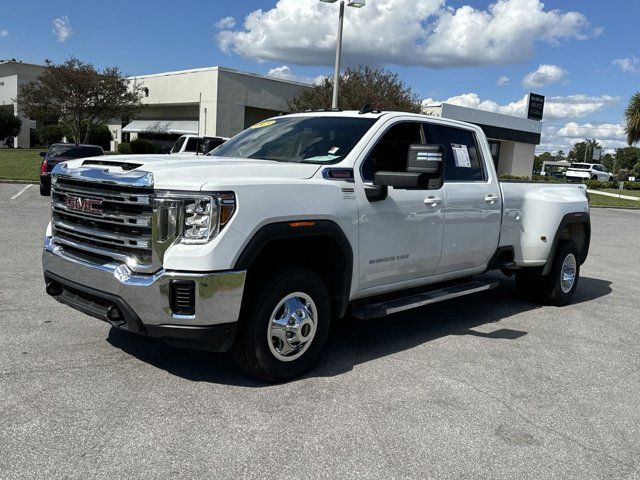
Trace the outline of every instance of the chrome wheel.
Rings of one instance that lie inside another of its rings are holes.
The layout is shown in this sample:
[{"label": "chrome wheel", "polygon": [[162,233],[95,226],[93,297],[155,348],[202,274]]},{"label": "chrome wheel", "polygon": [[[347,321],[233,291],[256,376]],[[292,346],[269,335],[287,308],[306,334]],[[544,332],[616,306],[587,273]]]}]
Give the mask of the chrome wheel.
[{"label": "chrome wheel", "polygon": [[267,339],[270,350],[277,360],[289,362],[301,357],[311,344],[316,333],[318,316],[316,306],[310,296],[301,292],[296,292],[288,295],[281,300],[272,312],[267,333]]},{"label": "chrome wheel", "polygon": [[577,263],[576,258],[574,254],[570,253],[565,258],[562,265],[561,270],[561,283],[560,285],[562,292],[566,294],[570,292],[574,285],[576,279],[577,271]]}]

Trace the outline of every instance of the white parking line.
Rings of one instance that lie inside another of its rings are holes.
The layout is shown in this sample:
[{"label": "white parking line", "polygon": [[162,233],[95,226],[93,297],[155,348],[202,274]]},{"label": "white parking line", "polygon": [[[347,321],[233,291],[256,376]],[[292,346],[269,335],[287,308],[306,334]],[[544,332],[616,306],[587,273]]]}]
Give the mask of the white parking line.
[{"label": "white parking line", "polygon": [[11,196],[11,200],[14,200],[22,194],[34,184],[29,184],[25,186],[25,187],[12,197]]}]

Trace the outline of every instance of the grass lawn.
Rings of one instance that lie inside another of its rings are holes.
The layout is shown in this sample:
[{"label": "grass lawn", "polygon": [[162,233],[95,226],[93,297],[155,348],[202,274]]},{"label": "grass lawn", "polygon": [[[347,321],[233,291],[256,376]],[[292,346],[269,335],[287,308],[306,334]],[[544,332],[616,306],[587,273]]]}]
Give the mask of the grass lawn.
[{"label": "grass lawn", "polygon": [[590,194],[590,207],[596,207],[600,206],[607,207],[632,208],[640,208],[640,201],[621,199],[605,196],[604,195]]},{"label": "grass lawn", "polygon": [[620,191],[617,189],[605,189],[601,190],[610,193],[617,194],[621,193],[623,195],[638,197],[640,197],[640,190],[626,190]]},{"label": "grass lawn", "polygon": [[45,149],[22,149],[4,148],[0,150],[0,180],[18,180],[39,181],[39,170],[42,159],[38,154]]}]

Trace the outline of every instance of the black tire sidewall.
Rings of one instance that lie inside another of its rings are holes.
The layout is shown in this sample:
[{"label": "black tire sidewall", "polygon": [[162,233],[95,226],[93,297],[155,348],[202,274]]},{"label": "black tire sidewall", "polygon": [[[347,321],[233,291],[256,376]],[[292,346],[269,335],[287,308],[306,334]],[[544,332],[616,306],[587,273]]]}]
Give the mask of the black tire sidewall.
[{"label": "black tire sidewall", "polygon": [[[321,279],[312,272],[299,268],[292,267],[280,270],[271,277],[265,277],[259,284],[263,286],[262,292],[254,288],[248,299],[249,304],[243,313],[236,347],[242,350],[245,362],[244,369],[250,369],[250,373],[263,380],[271,382],[285,381],[300,375],[310,368],[317,359],[325,343],[329,330],[332,314],[328,291]],[[286,296],[295,292],[302,292],[310,296],[315,304],[318,316],[315,336],[306,352],[301,357],[289,362],[278,360],[272,353],[267,342],[267,334],[271,315],[277,304]]]}]

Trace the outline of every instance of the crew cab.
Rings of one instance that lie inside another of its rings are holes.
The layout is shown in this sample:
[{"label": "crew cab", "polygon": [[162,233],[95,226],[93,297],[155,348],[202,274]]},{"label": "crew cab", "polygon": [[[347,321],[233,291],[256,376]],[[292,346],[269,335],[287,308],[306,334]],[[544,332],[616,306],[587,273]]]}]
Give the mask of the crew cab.
[{"label": "crew cab", "polygon": [[44,239],[43,266],[47,293],[56,300],[129,332],[161,338],[167,343],[219,351],[231,350],[238,364],[248,373],[268,382],[284,381],[302,374],[313,365],[324,345],[330,324],[348,315],[364,321],[495,288],[496,283],[477,276],[495,269],[515,278],[517,288],[525,297],[557,306],[568,305],[577,287],[581,266],[588,256],[591,217],[584,185],[499,182],[484,132],[476,125],[421,115],[395,112],[332,112],[285,115],[263,121],[233,137],[207,156],[178,160],[120,156],[112,164],[83,165],[82,161],[65,162],[52,172],[52,219]]},{"label": "crew cab", "polygon": [[605,167],[601,164],[581,163],[572,163],[566,172],[566,178],[568,181],[581,182],[587,180],[609,181],[613,180],[613,174],[607,171]]},{"label": "crew cab", "polygon": [[195,155],[201,155],[209,152],[229,139],[226,137],[199,137],[196,135],[181,135],[170,150],[170,154]]}]

